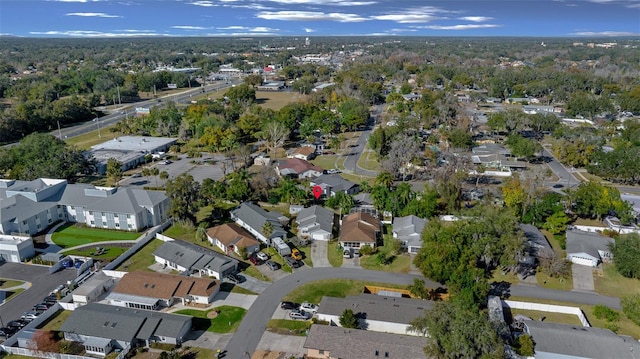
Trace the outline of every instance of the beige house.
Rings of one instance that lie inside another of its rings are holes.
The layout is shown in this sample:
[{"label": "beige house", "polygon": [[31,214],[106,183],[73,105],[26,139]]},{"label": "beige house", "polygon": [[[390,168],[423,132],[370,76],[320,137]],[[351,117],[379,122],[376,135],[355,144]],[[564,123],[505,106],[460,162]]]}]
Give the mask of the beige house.
[{"label": "beige house", "polygon": [[369,245],[373,248],[375,248],[381,240],[381,223],[378,218],[368,213],[360,212],[356,212],[346,216],[342,219],[342,223],[340,231],[339,243],[344,248],[351,248],[355,254],[359,254],[359,248],[364,245]]},{"label": "beige house", "polygon": [[259,251],[260,247],[260,243],[247,231],[235,223],[228,223],[213,227],[207,229],[207,238],[210,243],[216,246],[228,254],[231,252],[241,256],[240,252],[243,247],[248,255],[249,254]]}]

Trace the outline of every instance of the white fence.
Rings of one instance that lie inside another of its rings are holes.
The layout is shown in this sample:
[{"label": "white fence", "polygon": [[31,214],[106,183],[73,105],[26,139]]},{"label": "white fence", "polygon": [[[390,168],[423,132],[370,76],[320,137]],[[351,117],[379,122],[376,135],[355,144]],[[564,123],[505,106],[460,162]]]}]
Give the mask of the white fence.
[{"label": "white fence", "polygon": [[8,347],[4,348],[5,351],[13,354],[31,357],[41,358],[60,359],[95,359],[95,357],[90,357],[78,355],[69,354],[65,354],[50,352],[42,352],[24,348],[14,347]]},{"label": "white fence", "polygon": [[590,327],[590,324],[581,309],[577,307],[562,306],[556,305],[545,304],[528,302],[524,302],[504,300],[502,302],[503,307],[514,309],[531,310],[546,312],[562,313],[565,314],[576,315],[584,327]]}]

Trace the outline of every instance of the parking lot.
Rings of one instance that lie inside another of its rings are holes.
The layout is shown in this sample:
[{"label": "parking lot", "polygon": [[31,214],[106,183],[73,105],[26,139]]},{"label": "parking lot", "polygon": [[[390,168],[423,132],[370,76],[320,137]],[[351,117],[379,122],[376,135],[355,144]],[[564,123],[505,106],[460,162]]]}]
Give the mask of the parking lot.
[{"label": "parking lot", "polygon": [[19,319],[22,314],[31,310],[34,305],[38,304],[55,288],[59,285],[76,278],[76,269],[65,269],[49,275],[49,266],[29,265],[18,263],[10,263],[4,262],[0,264],[0,278],[20,280],[31,283],[31,287],[17,295],[3,305],[0,317],[4,326],[9,321]]}]

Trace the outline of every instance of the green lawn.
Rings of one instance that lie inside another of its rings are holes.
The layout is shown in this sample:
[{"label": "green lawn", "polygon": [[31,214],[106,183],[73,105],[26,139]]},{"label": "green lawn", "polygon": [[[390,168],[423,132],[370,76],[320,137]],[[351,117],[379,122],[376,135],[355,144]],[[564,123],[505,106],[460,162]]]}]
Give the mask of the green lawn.
[{"label": "green lawn", "polygon": [[321,155],[310,161],[313,164],[317,166],[321,167],[326,170],[336,168],[336,163],[337,155]]},{"label": "green lawn", "polygon": [[343,262],[343,251],[338,242],[336,241],[331,241],[328,246],[327,255],[329,263],[334,267],[341,267]]},{"label": "green lawn", "polygon": [[553,249],[553,250],[564,253],[564,251],[561,246],[558,240],[549,232],[545,230],[540,230],[549,242]]},{"label": "green lawn", "polygon": [[52,239],[55,243],[63,248],[104,241],[127,240],[135,240],[142,234],[135,232],[131,232],[82,227],[69,223],[58,228],[52,235]]},{"label": "green lawn", "polygon": [[377,253],[360,258],[360,264],[363,269],[376,270],[398,273],[408,273],[410,269],[411,259],[408,254],[399,254],[393,255],[389,264],[380,264],[378,261],[378,253],[391,253],[391,247],[393,239],[391,233],[391,228],[388,224],[385,229],[385,233],[383,236],[384,245],[377,248]]},{"label": "green lawn", "polygon": [[536,275],[536,279],[539,286],[550,289],[565,290],[572,290],[573,286],[572,277],[564,279],[558,278],[554,278],[550,277],[544,273],[538,272]]},{"label": "green lawn", "polygon": [[[220,306],[206,311],[187,309],[174,312],[177,314],[189,315],[194,317],[193,325],[195,330],[204,330],[216,333],[229,333],[235,331],[246,313],[245,309],[240,307],[226,306]],[[218,317],[211,319],[207,318],[207,313],[211,312],[218,310],[219,312]]]},{"label": "green lawn", "polygon": [[282,270],[286,272],[291,273],[293,272],[292,268],[287,264],[285,262],[283,258],[277,252],[273,247],[270,247],[266,249],[266,253],[270,256],[270,260],[271,260],[279,264],[280,264],[281,268],[280,270]]},{"label": "green lawn", "polygon": [[39,329],[47,330],[52,331],[58,331],[62,325],[68,318],[72,312],[71,310],[60,310],[46,321],[41,324],[38,328]]},{"label": "green lawn", "polygon": [[102,247],[105,249],[104,253],[98,256],[95,255],[95,248],[80,249],[65,251],[62,253],[69,255],[75,255],[87,257],[91,257],[95,259],[103,260],[108,261],[112,261],[124,253],[129,248],[123,247]]},{"label": "green lawn", "polygon": [[118,266],[115,270],[126,271],[130,272],[138,270],[146,270],[150,271],[149,266],[156,262],[152,253],[164,243],[163,241],[157,239],[153,239],[128,259]]},{"label": "green lawn", "polygon": [[268,321],[267,327],[270,331],[285,335],[305,336],[307,331],[310,327],[312,325],[311,321],[304,321],[300,320],[298,321],[282,319],[272,319]]},{"label": "green lawn", "polygon": [[258,293],[253,292],[249,290],[243,288],[232,283],[226,282],[222,282],[221,285],[221,291],[234,293],[238,294],[253,295],[257,295]]},{"label": "green lawn", "polygon": [[17,280],[8,279],[2,278],[0,278],[0,289],[10,288],[12,287],[19,286],[25,283],[25,282]]},{"label": "green lawn", "polygon": [[165,230],[162,234],[170,237],[175,239],[179,239],[184,240],[190,242],[195,242],[196,226],[185,226],[178,222],[174,222],[170,227]]},{"label": "green lawn", "polygon": [[492,275],[490,279],[491,282],[505,282],[513,284],[518,284],[519,280],[516,274],[508,272],[507,272],[503,274],[501,270],[499,269],[495,269],[492,273]]},{"label": "green lawn", "polygon": [[[65,141],[68,144],[77,146],[80,149],[87,150],[91,149],[91,146],[102,143],[109,140],[122,135],[120,132],[111,132],[110,130],[116,126],[112,125],[103,127],[101,127],[99,132],[97,126],[96,124],[96,129],[88,133],[70,138]],[[98,136],[100,131],[101,136],[101,137]]]},{"label": "green lawn", "polygon": [[380,169],[380,165],[377,159],[377,155],[373,150],[365,149],[358,161],[358,166],[364,169],[371,170],[375,171]]},{"label": "green lawn", "polygon": [[[513,296],[509,298],[509,300],[518,301],[522,301],[567,306],[576,307],[576,306],[580,307],[587,318],[592,327],[606,328],[609,323],[604,320],[597,319],[593,314],[592,315],[594,306],[584,305],[576,305],[575,303],[540,299],[524,297]],[[617,333],[623,335],[629,335],[636,339],[640,339],[640,327],[631,322],[624,314],[619,311],[620,315],[619,319],[614,323],[618,328]]]},{"label": "green lawn", "polygon": [[599,276],[594,273],[594,283],[596,292],[603,295],[618,297],[633,294],[640,293],[640,280],[623,277],[616,269],[614,264],[603,264],[603,276]]},{"label": "green lawn", "polygon": [[305,301],[318,304],[323,296],[335,297],[339,297],[343,298],[349,295],[357,295],[363,293],[364,287],[368,285],[373,286],[378,286],[401,289],[406,289],[407,285],[401,285],[385,283],[374,283],[362,281],[339,279],[330,279],[317,281],[305,284],[295,289],[286,295],[283,300],[296,302],[300,303]]},{"label": "green lawn", "polygon": [[307,247],[298,247],[298,248],[303,254],[303,260],[306,266],[313,267],[313,264],[311,254],[311,247],[309,246],[305,246]]},{"label": "green lawn", "polygon": [[244,273],[254,278],[267,282],[271,282],[271,278],[268,277],[263,274],[254,265],[249,262],[249,266],[243,270],[243,274]]}]

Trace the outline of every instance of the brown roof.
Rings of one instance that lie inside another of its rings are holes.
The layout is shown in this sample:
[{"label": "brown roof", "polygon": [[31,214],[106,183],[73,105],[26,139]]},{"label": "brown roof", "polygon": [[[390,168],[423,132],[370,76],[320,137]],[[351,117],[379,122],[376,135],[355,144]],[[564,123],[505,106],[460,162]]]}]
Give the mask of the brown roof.
[{"label": "brown roof", "polygon": [[377,238],[377,233],[381,230],[380,220],[368,213],[357,212],[344,217],[342,223],[340,234],[340,241],[359,242],[368,242],[375,243]]},{"label": "brown roof", "polygon": [[203,278],[186,277],[152,272],[137,271],[125,274],[120,280],[112,292],[118,293],[156,298],[164,299],[168,299],[172,297],[186,297],[188,294],[200,296],[210,296],[214,291],[216,287],[219,283],[214,280]]},{"label": "brown roof", "polygon": [[305,172],[309,170],[314,170],[322,173],[323,169],[319,166],[315,166],[308,161],[296,158],[289,159],[284,159],[279,162],[278,166],[280,170],[289,169],[293,170],[296,174],[300,174]]},{"label": "brown roof", "polygon": [[291,153],[294,154],[301,154],[305,156],[308,156],[314,153],[315,151],[315,149],[309,146],[303,146],[298,148],[297,148]]},{"label": "brown roof", "polygon": [[260,244],[252,235],[235,223],[228,223],[212,227],[207,229],[207,236],[218,240],[226,246],[233,245],[239,248],[245,248]]}]

